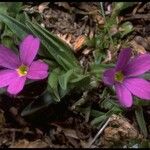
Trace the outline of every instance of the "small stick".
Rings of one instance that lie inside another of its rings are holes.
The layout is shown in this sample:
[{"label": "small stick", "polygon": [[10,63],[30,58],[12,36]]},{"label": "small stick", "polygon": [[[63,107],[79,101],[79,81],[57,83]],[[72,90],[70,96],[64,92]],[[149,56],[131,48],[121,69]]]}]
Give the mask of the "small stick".
[{"label": "small stick", "polygon": [[91,146],[99,136],[108,124],[111,120],[111,117],[109,117],[109,118],[103,126],[95,136],[91,142],[90,142],[88,147],[90,148]]},{"label": "small stick", "polygon": [[10,145],[14,145],[16,137],[16,132],[14,130],[12,133],[12,143],[11,141],[12,144]]},{"label": "small stick", "polygon": [[[2,128],[4,129],[0,130],[2,133],[3,135],[3,132],[24,132],[22,129],[10,128]],[[25,135],[26,134],[33,134],[35,132],[29,131],[25,131]]]}]

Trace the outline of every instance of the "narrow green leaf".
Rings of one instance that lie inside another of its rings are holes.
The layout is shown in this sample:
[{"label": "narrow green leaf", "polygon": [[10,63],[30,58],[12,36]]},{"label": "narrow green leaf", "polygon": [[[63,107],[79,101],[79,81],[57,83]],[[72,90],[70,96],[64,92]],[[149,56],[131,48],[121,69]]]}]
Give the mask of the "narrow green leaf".
[{"label": "narrow green leaf", "polygon": [[73,53],[73,51],[70,46],[66,43],[63,42],[65,41],[63,41],[58,37],[54,35],[44,28],[42,27],[38,24],[36,24],[42,31],[50,37],[51,42],[55,44],[59,49],[61,51],[65,54],[66,54],[66,56],[70,58],[70,61],[74,63],[75,66],[78,66],[79,64]]},{"label": "narrow green leaf", "polygon": [[91,116],[94,117],[98,117],[104,115],[106,113],[92,109],[91,112]]},{"label": "narrow green leaf", "polygon": [[145,137],[146,138],[148,134],[148,133],[145,121],[143,113],[143,108],[141,106],[137,106],[135,110],[135,115],[139,126],[141,131]]},{"label": "narrow green leaf", "polygon": [[24,38],[26,35],[32,32],[42,40],[42,43],[51,56],[56,60],[58,64],[62,66],[65,70],[71,69],[76,67],[81,68],[70,47],[63,42],[58,38],[51,34],[50,32],[36,24],[36,25],[29,21],[28,20],[30,19],[27,19],[27,28],[26,26],[15,19],[9,16],[2,14],[0,14],[0,21],[4,22],[20,39]]},{"label": "narrow green leaf", "polygon": [[83,75],[81,74],[77,74],[79,75],[75,74],[75,78],[74,76],[70,81],[70,84],[77,88],[83,90],[81,89],[86,90],[88,90],[90,88],[91,76],[88,74]]},{"label": "narrow green leaf", "polygon": [[111,67],[114,67],[116,65],[112,64],[91,64],[90,69],[92,73],[98,73],[98,74],[102,73],[107,69]]},{"label": "narrow green leaf", "polygon": [[[67,57],[62,54],[62,56],[61,55],[58,55],[58,58],[62,63],[61,63],[64,67],[65,70],[72,69],[73,68],[73,65],[70,62],[69,60],[67,60],[65,57]],[[64,57],[62,57],[63,55]]]},{"label": "narrow green leaf", "polygon": [[133,26],[131,22],[127,22],[123,23],[120,27],[121,31],[119,32],[121,32],[121,36],[122,38],[126,35],[133,31]]},{"label": "narrow green leaf", "polygon": [[91,125],[93,125],[98,124],[108,118],[107,117],[104,113],[104,115],[102,115],[98,117],[97,117],[91,121]]},{"label": "narrow green leaf", "polygon": [[40,38],[41,38],[43,44],[47,49],[48,51],[61,66],[66,70],[71,69],[75,67],[80,67],[80,66],[77,60],[73,54],[71,48],[67,48],[69,47],[65,45],[64,42],[63,42],[58,38],[53,35],[48,31],[40,26],[27,21],[27,25],[29,28],[34,34]]},{"label": "narrow green leaf", "polygon": [[70,78],[74,72],[73,68],[72,70],[67,71],[67,72],[59,77],[59,83],[62,89],[66,90],[67,89],[67,85],[69,81]]},{"label": "narrow green leaf", "polygon": [[73,83],[80,82],[80,81],[85,79],[90,77],[89,76],[89,75],[76,74],[76,77],[75,77],[69,82]]},{"label": "narrow green leaf", "polygon": [[58,78],[60,73],[60,69],[58,68],[57,68],[53,70],[50,75],[48,79],[49,89],[50,87],[50,92],[54,94],[58,102],[59,100],[60,102],[60,98],[58,90]]},{"label": "narrow green leaf", "polygon": [[11,30],[11,31],[17,35],[20,39],[24,38],[26,35],[30,33],[30,30],[25,26],[21,23],[15,19],[7,15],[0,13],[0,21],[4,22]]},{"label": "narrow green leaf", "polygon": [[8,36],[6,36],[2,38],[1,43],[6,46],[6,47],[11,48],[14,46],[14,43],[12,38]]}]

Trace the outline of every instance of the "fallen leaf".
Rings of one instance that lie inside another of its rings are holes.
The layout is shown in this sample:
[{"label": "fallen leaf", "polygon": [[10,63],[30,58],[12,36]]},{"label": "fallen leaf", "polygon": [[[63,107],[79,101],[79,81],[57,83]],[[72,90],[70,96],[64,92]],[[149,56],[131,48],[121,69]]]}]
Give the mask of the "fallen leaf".
[{"label": "fallen leaf", "polygon": [[43,2],[45,3],[41,3],[38,7],[38,9],[39,13],[43,13],[45,9],[50,8],[48,6],[50,2]]},{"label": "fallen leaf", "polygon": [[87,48],[85,49],[84,49],[82,53],[86,56],[93,50],[91,48]]},{"label": "fallen leaf", "polygon": [[56,126],[58,131],[60,132],[63,131],[65,135],[66,136],[71,137],[75,139],[79,139],[77,135],[75,130],[68,128],[64,128],[54,123],[51,123],[51,125]]},{"label": "fallen leaf", "polygon": [[136,36],[134,39],[137,43],[138,44],[143,46],[146,50],[150,50],[150,45],[148,40],[147,39],[140,36]]},{"label": "fallen leaf", "polygon": [[102,145],[106,148],[107,146],[107,148],[113,146],[115,142],[119,142],[121,144],[123,142],[127,141],[131,139],[141,139],[142,137],[142,136],[135,127],[135,126],[132,125],[125,117],[117,115],[113,115],[111,119],[111,120],[108,125],[104,130],[104,134],[100,139],[100,145]]},{"label": "fallen leaf", "polygon": [[130,43],[133,48],[133,50],[139,54],[142,54],[146,53],[146,52],[145,48],[141,45],[140,45],[134,40],[133,39]]},{"label": "fallen leaf", "polygon": [[48,148],[49,147],[47,143],[39,139],[31,142],[25,139],[21,140],[20,140],[16,142],[12,145],[8,148]]},{"label": "fallen leaf", "polygon": [[104,18],[98,14],[96,15],[94,15],[94,19],[95,19],[99,26],[101,26],[105,24]]},{"label": "fallen leaf", "polygon": [[73,47],[71,43],[72,37],[72,35],[70,34],[63,34],[57,33],[57,36],[70,46],[72,48]]},{"label": "fallen leaf", "polygon": [[75,52],[78,52],[84,45],[86,41],[86,37],[83,35],[82,35],[78,37],[75,41],[73,45],[74,45],[74,48]]}]

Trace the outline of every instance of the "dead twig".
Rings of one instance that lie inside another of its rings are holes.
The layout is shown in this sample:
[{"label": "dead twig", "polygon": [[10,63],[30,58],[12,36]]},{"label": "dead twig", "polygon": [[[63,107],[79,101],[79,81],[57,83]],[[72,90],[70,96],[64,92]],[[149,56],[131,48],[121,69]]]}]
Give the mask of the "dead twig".
[{"label": "dead twig", "polygon": [[129,21],[139,19],[150,20],[150,14],[136,14],[130,17],[128,17],[123,20],[123,22],[127,21],[131,20]]},{"label": "dead twig", "polygon": [[[2,134],[6,132],[24,132],[23,129],[9,128],[3,128],[2,131],[1,135]],[[34,134],[34,132],[30,131],[25,131],[26,134]]]},{"label": "dead twig", "polygon": [[95,141],[103,131],[108,124],[111,120],[111,117],[109,117],[109,118],[106,122],[102,127],[103,128],[100,128],[99,132],[96,134],[92,141],[88,144],[88,148],[90,148]]}]

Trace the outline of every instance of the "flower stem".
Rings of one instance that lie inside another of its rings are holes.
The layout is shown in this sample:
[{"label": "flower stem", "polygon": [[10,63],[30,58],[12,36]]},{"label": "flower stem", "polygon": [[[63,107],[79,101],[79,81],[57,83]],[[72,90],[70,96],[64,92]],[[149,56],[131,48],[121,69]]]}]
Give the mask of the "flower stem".
[{"label": "flower stem", "polygon": [[107,26],[107,23],[105,15],[103,6],[103,2],[100,2],[100,6],[102,15],[105,20],[106,24],[106,29],[108,33],[110,40],[111,44],[114,45],[114,43],[112,37],[109,33],[109,30]]}]

